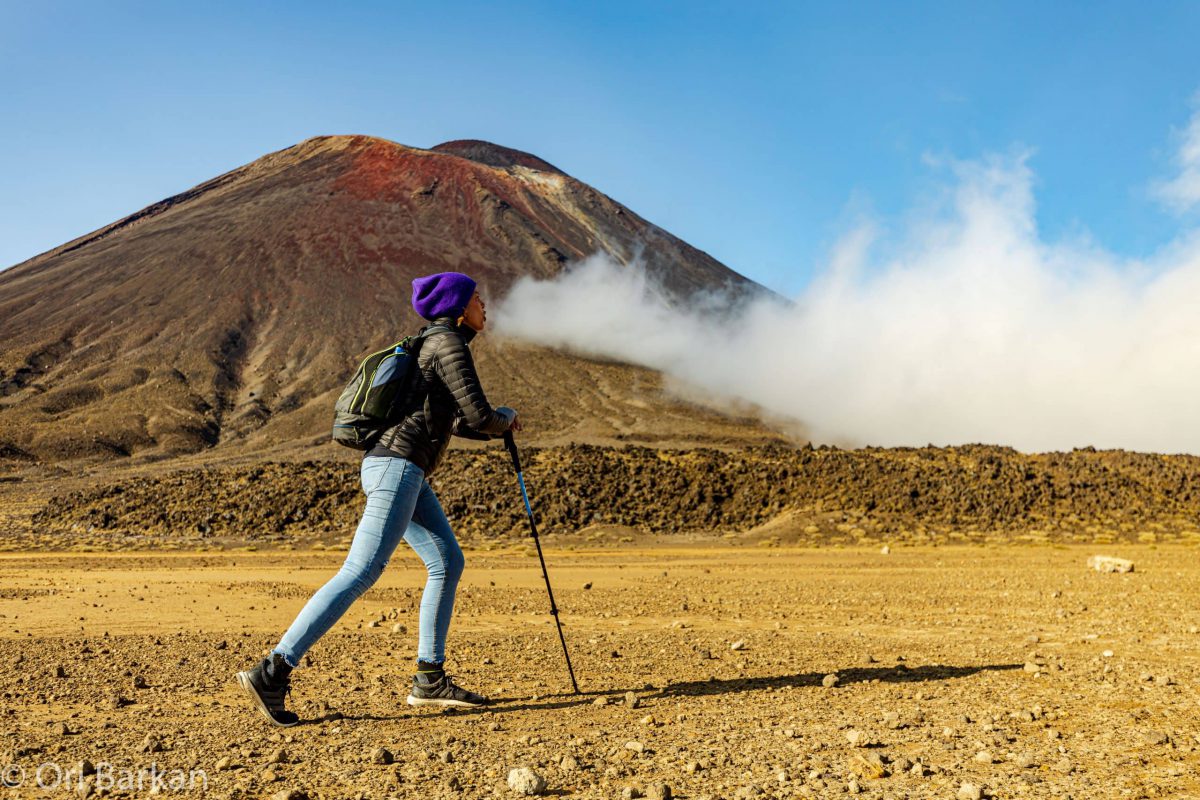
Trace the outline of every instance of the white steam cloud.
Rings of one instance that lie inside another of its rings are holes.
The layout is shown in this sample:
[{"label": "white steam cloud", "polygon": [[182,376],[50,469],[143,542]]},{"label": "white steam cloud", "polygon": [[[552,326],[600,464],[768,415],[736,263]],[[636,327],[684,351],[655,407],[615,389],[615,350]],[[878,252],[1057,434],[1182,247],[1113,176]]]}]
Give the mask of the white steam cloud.
[{"label": "white steam cloud", "polygon": [[1200,205],[1200,110],[1196,110],[1187,127],[1180,135],[1180,146],[1175,158],[1179,173],[1171,180],[1162,182],[1154,187],[1155,193],[1164,203],[1178,213],[1184,213]]},{"label": "white steam cloud", "polygon": [[736,397],[759,406],[768,418],[797,420],[817,442],[889,446],[983,442],[1010,445],[1025,451],[1058,450],[1087,445],[1164,452],[1200,452],[1200,235],[1187,235],[1146,261],[1123,261],[1084,241],[1044,243],[1036,229],[1031,172],[1023,156],[951,165],[956,178],[943,203],[912,223],[901,244],[880,256],[873,228],[864,225],[842,239],[824,272],[791,304],[762,299],[733,309],[730,302],[709,296],[681,306],[654,284],[636,262],[625,266],[602,254],[585,259],[553,281],[520,280],[493,316],[503,334],[655,368],[720,402]]}]

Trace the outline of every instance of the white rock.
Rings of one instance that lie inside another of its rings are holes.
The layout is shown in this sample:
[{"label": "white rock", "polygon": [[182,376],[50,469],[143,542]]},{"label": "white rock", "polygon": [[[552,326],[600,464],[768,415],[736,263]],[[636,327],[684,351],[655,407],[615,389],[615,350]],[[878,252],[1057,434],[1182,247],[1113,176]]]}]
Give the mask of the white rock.
[{"label": "white rock", "polygon": [[1129,573],[1134,571],[1134,563],[1130,560],[1107,556],[1094,555],[1089,558],[1087,563],[1088,567],[1103,573]]},{"label": "white rock", "polygon": [[730,645],[730,649],[734,651],[739,651],[745,649],[746,644],[743,640],[739,640],[734,642]]},{"label": "white rock", "polygon": [[980,787],[972,783],[963,783],[960,787],[956,795],[959,800],[981,800],[982,796],[982,791]]},{"label": "white rock", "polygon": [[507,778],[507,782],[510,789],[518,794],[531,795],[542,795],[546,789],[546,782],[539,774],[528,768],[521,767],[510,770]]}]

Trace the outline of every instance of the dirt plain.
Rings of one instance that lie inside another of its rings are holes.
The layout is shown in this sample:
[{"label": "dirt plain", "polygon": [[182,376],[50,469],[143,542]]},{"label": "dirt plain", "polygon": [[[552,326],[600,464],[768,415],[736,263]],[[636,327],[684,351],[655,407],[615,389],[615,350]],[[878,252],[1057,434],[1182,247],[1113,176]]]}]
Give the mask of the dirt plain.
[{"label": "dirt plain", "polygon": [[[106,774],[114,796],[142,796],[154,781],[124,792],[117,781],[152,767],[182,782],[177,771],[202,770],[189,794],[217,797],[455,798],[516,796],[505,782],[511,768],[529,767],[545,778],[548,794],[584,798],[673,797],[1074,798],[1200,797],[1200,725],[1196,687],[1200,672],[1200,561],[1189,544],[991,545],[789,546],[747,536],[610,536],[547,535],[547,557],[583,695],[572,696],[533,550],[522,544],[470,550],[450,643],[450,669],[467,686],[492,694],[496,705],[480,712],[435,713],[406,707],[423,573],[413,554],[399,551],[382,578],[297,669],[291,701],[305,721],[291,730],[273,729],[251,712],[232,676],[267,651],[307,598],[339,566],[339,550],[259,548],[218,552],[6,553],[0,559],[0,755],[26,772],[13,797],[65,796],[66,789],[39,790],[34,776],[40,764],[99,766],[81,793],[103,793]],[[1135,560],[1132,574],[1098,574],[1085,560],[1097,551]]]}]

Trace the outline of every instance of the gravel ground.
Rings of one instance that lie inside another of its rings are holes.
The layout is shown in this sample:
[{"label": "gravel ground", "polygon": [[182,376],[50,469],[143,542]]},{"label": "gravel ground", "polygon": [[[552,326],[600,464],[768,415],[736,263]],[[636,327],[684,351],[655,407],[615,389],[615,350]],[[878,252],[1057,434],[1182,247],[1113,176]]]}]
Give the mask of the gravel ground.
[{"label": "gravel ground", "polygon": [[[1175,545],[1066,546],[812,549],[741,547],[714,543],[549,551],[548,558],[583,696],[572,696],[535,559],[520,551],[470,553],[450,645],[452,674],[497,700],[488,710],[452,713],[410,709],[406,704],[422,573],[405,553],[296,671],[291,701],[305,723],[276,730],[252,713],[231,677],[271,647],[311,591],[336,569],[341,555],[327,552],[76,554],[14,554],[0,559],[0,761],[26,770],[15,796],[66,795],[35,787],[41,763],[74,770],[85,760],[98,769],[82,790],[124,796],[147,794],[154,781],[143,773],[142,791],[120,789],[153,764],[171,792],[192,772],[193,793],[216,797],[515,797],[509,771],[526,767],[543,778],[547,794],[576,797],[945,797],[1183,797],[1200,795],[1200,715],[1197,711],[1200,567],[1193,548]],[[1087,558],[1098,551],[1135,560],[1132,574],[1100,574],[1086,569]]]}]

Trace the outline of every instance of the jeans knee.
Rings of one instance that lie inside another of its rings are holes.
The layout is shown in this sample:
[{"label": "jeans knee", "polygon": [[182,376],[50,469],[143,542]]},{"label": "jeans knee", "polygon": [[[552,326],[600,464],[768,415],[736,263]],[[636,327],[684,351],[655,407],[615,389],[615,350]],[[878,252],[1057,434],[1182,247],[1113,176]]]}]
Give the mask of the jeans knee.
[{"label": "jeans knee", "polygon": [[445,566],[447,579],[457,582],[461,576],[465,568],[465,558],[460,548],[456,547],[447,553]]},{"label": "jeans knee", "polygon": [[377,564],[361,565],[347,565],[342,568],[343,575],[349,586],[350,590],[356,598],[360,597],[375,584],[383,572],[386,562]]}]

